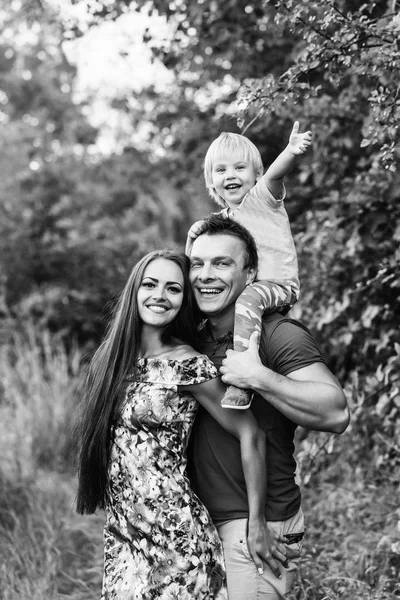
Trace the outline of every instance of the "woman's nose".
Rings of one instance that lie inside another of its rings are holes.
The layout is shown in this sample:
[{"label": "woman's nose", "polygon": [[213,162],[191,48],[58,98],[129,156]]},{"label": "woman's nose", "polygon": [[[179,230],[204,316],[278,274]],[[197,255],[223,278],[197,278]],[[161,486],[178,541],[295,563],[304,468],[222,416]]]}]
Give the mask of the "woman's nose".
[{"label": "woman's nose", "polygon": [[157,286],[159,287],[154,288],[153,293],[153,295],[152,293],[154,299],[165,299],[166,297],[165,288],[161,286]]}]

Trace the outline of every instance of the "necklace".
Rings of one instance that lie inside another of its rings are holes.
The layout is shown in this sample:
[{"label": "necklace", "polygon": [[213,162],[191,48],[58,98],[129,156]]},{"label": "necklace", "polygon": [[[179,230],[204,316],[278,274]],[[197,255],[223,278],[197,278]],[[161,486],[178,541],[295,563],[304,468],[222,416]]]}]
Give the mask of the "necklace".
[{"label": "necklace", "polygon": [[225,350],[232,344],[233,338],[233,331],[231,330],[225,334],[214,340],[208,341],[207,340],[206,344],[213,345],[213,350],[211,353],[207,353],[210,359],[214,357],[221,348],[226,347]]}]

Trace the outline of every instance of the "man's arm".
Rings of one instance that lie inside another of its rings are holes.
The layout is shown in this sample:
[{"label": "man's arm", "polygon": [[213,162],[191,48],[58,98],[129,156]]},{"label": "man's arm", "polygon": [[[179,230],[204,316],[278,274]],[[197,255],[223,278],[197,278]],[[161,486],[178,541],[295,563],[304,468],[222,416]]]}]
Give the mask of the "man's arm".
[{"label": "man's arm", "polygon": [[299,122],[296,121],[291,132],[288,145],[270,166],[267,170],[263,177],[266,184],[272,195],[277,199],[282,198],[284,192],[283,183],[283,179],[291,170],[298,156],[304,153],[311,144],[312,136],[312,131],[307,131],[303,133],[299,133]]},{"label": "man's arm", "polygon": [[253,334],[247,351],[243,352],[228,351],[220,370],[223,382],[237,387],[253,389],[290,420],[304,428],[335,433],[342,433],[348,425],[350,419],[348,406],[342,388],[334,376],[322,362],[316,362],[290,372],[286,375],[281,375],[264,366],[261,362],[258,351],[257,335]]}]

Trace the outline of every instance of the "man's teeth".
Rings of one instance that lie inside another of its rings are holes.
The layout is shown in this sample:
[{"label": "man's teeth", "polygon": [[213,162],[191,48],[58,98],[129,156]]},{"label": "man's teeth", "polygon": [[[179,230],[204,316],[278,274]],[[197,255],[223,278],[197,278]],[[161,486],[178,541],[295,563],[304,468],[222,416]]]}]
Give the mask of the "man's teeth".
[{"label": "man's teeth", "polygon": [[222,290],[218,288],[200,288],[200,292],[203,294],[208,295],[213,295],[221,293]]}]

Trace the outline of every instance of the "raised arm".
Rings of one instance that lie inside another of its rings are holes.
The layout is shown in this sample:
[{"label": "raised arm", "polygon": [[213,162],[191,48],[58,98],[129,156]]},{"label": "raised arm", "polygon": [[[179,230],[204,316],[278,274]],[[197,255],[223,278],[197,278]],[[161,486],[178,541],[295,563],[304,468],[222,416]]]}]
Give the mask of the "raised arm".
[{"label": "raised arm", "polygon": [[204,407],[222,427],[238,439],[240,443],[242,466],[245,478],[249,510],[248,547],[257,568],[262,571],[263,567],[262,560],[266,561],[278,576],[279,572],[278,565],[275,558],[285,563],[285,552],[273,530],[269,528],[265,520],[266,476],[267,472],[266,461],[266,442],[264,432],[259,428],[251,411],[229,411],[221,407],[220,400],[226,390],[219,377],[203,383],[185,387]]},{"label": "raised arm", "polygon": [[283,183],[284,178],[292,168],[295,162],[296,157],[304,153],[310,145],[312,140],[312,133],[310,130],[303,133],[299,133],[299,122],[295,121],[288,143],[286,147],[276,159],[269,167],[263,177],[268,188],[273,196],[278,199],[283,197],[284,192]]},{"label": "raised arm", "polygon": [[342,388],[334,376],[322,362],[316,362],[301,368],[294,370],[285,376],[279,374],[264,366],[261,362],[258,351],[257,335],[253,334],[247,351],[243,352],[228,351],[220,370],[223,382],[245,389],[251,388],[259,394],[293,422],[305,428],[336,433],[342,433],[346,428],[349,422],[349,409]]}]

